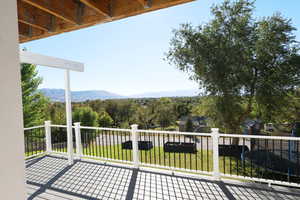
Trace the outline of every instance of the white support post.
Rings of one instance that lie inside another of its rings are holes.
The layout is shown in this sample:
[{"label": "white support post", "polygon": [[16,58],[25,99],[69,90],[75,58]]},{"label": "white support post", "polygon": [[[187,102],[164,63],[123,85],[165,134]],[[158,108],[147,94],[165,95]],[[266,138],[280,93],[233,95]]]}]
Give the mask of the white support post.
[{"label": "white support post", "polygon": [[82,155],[83,155],[81,138],[80,122],[76,122],[78,123],[74,123],[75,129],[76,145],[76,152],[78,159],[81,159]]},{"label": "white support post", "polygon": [[25,169],[24,138],[22,105],[21,82],[20,73],[19,50],[17,12],[17,0],[1,0],[0,13],[0,25],[1,29],[0,34],[0,58],[1,62],[0,73],[0,90],[1,94],[0,103],[0,125],[1,129],[0,138],[0,157],[1,159],[0,164],[0,199],[26,199],[25,178]]},{"label": "white support post", "polygon": [[72,125],[72,115],[71,98],[70,79],[70,72],[71,71],[67,70],[65,72],[65,94],[66,108],[67,134],[68,157],[69,165],[72,165],[74,162],[73,142]]},{"label": "white support post", "polygon": [[220,180],[220,176],[219,163],[219,129],[217,128],[213,128],[211,129],[212,139],[213,156],[213,176],[216,180]]},{"label": "white support post", "polygon": [[45,128],[46,144],[46,151],[49,155],[52,151],[52,146],[51,131],[51,121],[45,121]]},{"label": "white support post", "polygon": [[132,146],[133,160],[134,168],[139,168],[139,158],[138,141],[138,132],[137,134],[138,125],[134,124],[135,125],[131,125],[131,129],[132,129],[131,133],[132,139]]}]

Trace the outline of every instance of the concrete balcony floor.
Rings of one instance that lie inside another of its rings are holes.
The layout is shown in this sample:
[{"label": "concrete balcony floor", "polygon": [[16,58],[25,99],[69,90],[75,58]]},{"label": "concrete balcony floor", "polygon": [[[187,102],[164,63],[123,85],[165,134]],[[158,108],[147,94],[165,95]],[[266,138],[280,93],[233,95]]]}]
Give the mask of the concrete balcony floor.
[{"label": "concrete balcony floor", "polygon": [[96,199],[114,199],[119,200],[124,199],[128,200],[133,199],[164,199],[168,200],[179,199],[193,199],[197,200],[202,199],[225,199],[252,200],[265,200],[263,199],[274,200],[280,199],[289,200],[300,200],[300,190],[284,187],[273,187],[271,188],[261,184],[241,182],[237,181],[215,181],[208,177],[191,178],[191,177],[171,175],[165,173],[153,172],[146,170],[138,170],[127,167],[104,164],[87,161],[78,161],[69,167],[67,159],[61,157],[51,156],[44,156],[26,161],[27,194],[29,199],[57,200]]}]

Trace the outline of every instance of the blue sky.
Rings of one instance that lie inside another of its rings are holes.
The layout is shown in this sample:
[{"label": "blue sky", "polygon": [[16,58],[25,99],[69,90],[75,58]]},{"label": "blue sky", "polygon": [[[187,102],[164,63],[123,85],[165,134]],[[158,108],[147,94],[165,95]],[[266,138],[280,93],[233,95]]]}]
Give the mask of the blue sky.
[{"label": "blue sky", "polygon": [[[145,14],[128,18],[121,20],[88,28],[81,30],[27,43],[21,45],[21,47],[25,47],[30,51],[47,55],[78,61],[85,63],[85,72],[81,73],[76,72],[72,72],[71,77],[71,86],[72,90],[105,90],[123,95],[127,95],[150,92],[176,90],[197,89],[197,84],[189,80],[187,75],[179,71],[173,66],[169,65],[163,58],[169,47],[169,42],[172,36],[172,29],[178,28],[180,24],[188,22],[197,25],[207,22],[211,19],[210,8],[213,4],[221,2],[221,0],[198,0],[198,1]],[[294,26],[300,29],[300,0],[257,0],[255,15],[259,17],[271,15],[273,13],[279,11],[286,17],[292,19]],[[64,88],[64,73],[60,70],[43,67],[39,67],[39,73],[44,80],[40,88]],[[298,41],[300,39],[300,30],[296,32]]]}]

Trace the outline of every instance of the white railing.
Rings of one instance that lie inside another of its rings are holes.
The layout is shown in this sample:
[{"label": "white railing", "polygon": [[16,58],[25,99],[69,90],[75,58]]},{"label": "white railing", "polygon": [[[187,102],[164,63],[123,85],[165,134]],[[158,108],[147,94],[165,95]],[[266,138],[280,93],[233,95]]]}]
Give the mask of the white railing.
[{"label": "white railing", "polygon": [[[102,160],[106,162],[110,161],[131,164],[134,168],[147,167],[151,167],[172,170],[173,172],[178,171],[184,171],[210,175],[218,180],[225,177],[242,179],[267,183],[300,187],[300,173],[299,158],[300,138],[290,137],[247,135],[220,134],[218,129],[212,129],[212,133],[201,133],[170,131],[140,130],[137,125],[132,125],[130,129],[91,127],[81,126],[80,123],[75,123],[73,128],[75,139],[74,149],[75,153],[75,159],[82,159],[89,158]],[[24,129],[27,131],[44,128],[45,136],[45,151],[37,153],[37,155],[44,153],[59,153],[68,156],[67,147],[66,125],[53,125],[48,120],[44,126],[40,126]],[[277,161],[279,165],[287,165],[284,167],[273,166]]]}]

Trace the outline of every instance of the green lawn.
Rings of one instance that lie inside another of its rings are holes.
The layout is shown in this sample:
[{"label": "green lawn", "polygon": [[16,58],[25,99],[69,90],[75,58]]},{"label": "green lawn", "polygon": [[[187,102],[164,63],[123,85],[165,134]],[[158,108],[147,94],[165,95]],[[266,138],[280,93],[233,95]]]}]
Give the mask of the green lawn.
[{"label": "green lawn", "polygon": [[[194,154],[186,153],[167,153],[163,151],[163,147],[155,147],[152,149],[147,151],[143,150],[139,150],[140,160],[142,163],[158,165],[166,166],[171,167],[189,169],[194,170],[207,171],[211,172],[213,168],[212,150],[198,150],[198,152]],[[247,161],[242,161],[239,159],[232,157],[225,157],[221,156],[219,160],[219,164],[221,173],[233,174],[237,175],[246,176],[250,176],[250,175],[258,177],[262,169],[256,167]],[[132,150],[123,150],[120,145],[112,145],[110,146],[96,146],[93,148],[84,148],[83,151],[84,155],[89,156],[93,156],[102,157],[119,160],[123,160],[132,161]]]}]

